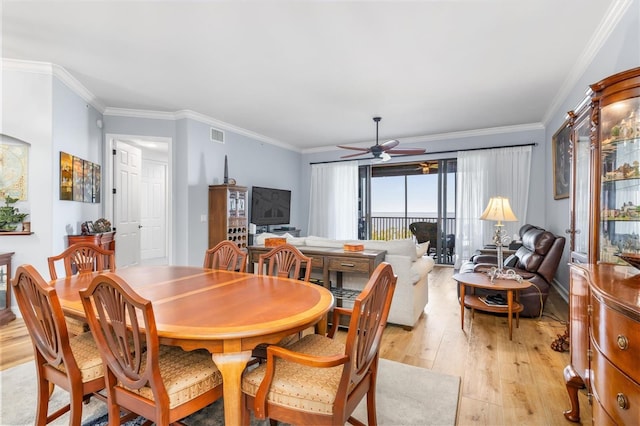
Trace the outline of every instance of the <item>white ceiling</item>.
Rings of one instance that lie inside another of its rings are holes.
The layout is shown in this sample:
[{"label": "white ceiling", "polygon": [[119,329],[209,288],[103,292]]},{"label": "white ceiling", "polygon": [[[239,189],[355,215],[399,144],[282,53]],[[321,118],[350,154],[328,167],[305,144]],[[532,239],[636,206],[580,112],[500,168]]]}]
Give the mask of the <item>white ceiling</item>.
[{"label": "white ceiling", "polygon": [[190,110],[238,128],[245,129],[306,152],[375,139],[374,115],[381,115],[380,138],[416,141],[415,137],[504,126],[543,123],[556,111],[558,101],[579,77],[605,38],[615,16],[630,0],[559,0],[323,1],[88,1],[2,1],[2,57],[47,62],[63,67],[107,107],[173,112]]}]

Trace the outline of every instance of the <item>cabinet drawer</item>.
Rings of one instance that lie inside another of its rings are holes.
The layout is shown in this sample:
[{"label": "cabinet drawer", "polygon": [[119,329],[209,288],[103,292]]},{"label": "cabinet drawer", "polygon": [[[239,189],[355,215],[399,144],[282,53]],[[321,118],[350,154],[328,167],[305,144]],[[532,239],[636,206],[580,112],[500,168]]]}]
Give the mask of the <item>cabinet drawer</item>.
[{"label": "cabinet drawer", "polygon": [[334,271],[349,272],[362,272],[369,273],[369,261],[365,259],[342,258],[338,257],[329,257],[328,260],[329,265],[329,269]]},{"label": "cabinet drawer", "polygon": [[320,256],[316,256],[316,257],[311,256],[312,262],[312,268],[317,268],[322,269],[324,265],[324,258]]},{"label": "cabinet drawer", "polygon": [[638,355],[640,352],[640,323],[608,307],[592,295],[591,302],[593,308],[591,328],[592,332],[593,340],[597,347],[612,363],[638,383],[640,383],[640,368],[638,365]]},{"label": "cabinet drawer", "polygon": [[592,364],[592,368],[591,372],[592,376],[591,385],[597,403],[601,404],[604,409],[617,424],[636,424],[640,418],[640,386],[624,374],[613,365],[597,350],[593,350]]},{"label": "cabinet drawer", "polygon": [[597,424],[599,426],[618,426],[611,418],[596,399],[592,405],[592,414],[593,424]]}]

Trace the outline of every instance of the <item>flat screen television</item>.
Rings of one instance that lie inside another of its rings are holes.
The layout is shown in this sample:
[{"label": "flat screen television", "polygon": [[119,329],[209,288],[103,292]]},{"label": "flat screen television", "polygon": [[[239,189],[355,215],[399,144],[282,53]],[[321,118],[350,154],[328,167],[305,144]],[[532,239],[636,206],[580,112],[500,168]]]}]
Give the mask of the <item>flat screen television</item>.
[{"label": "flat screen television", "polygon": [[279,225],[290,224],[291,191],[287,190],[259,187],[253,186],[251,197],[251,223],[260,226]]}]

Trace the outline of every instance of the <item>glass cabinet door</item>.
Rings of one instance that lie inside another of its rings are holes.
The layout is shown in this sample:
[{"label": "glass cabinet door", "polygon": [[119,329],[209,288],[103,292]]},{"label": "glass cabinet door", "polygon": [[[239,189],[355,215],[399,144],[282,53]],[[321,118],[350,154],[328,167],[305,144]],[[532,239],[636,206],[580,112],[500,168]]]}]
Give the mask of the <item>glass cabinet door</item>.
[{"label": "glass cabinet door", "polygon": [[601,169],[600,232],[599,261],[614,263],[624,263],[616,255],[622,253],[640,254],[640,169],[640,97],[632,97],[603,106],[600,113],[600,143]]},{"label": "glass cabinet door", "polygon": [[572,160],[574,163],[573,187],[574,195],[572,200],[573,215],[572,242],[571,261],[578,263],[585,263],[588,261],[589,245],[589,221],[590,201],[592,192],[590,179],[591,175],[590,122],[590,109],[586,109],[577,119],[573,127],[573,156]]}]

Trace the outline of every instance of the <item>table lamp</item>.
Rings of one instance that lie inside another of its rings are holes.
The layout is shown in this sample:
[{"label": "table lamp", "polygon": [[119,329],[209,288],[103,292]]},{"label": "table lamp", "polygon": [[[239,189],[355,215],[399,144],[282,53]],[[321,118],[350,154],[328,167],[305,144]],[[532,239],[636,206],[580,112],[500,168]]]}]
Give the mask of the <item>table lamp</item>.
[{"label": "table lamp", "polygon": [[504,229],[503,221],[518,221],[510,206],[508,198],[498,196],[496,197],[491,197],[486,208],[480,217],[481,220],[488,220],[497,221],[495,228],[495,232],[493,237],[493,241],[496,246],[497,254],[497,274],[503,274],[503,243],[509,243],[510,238]]}]

